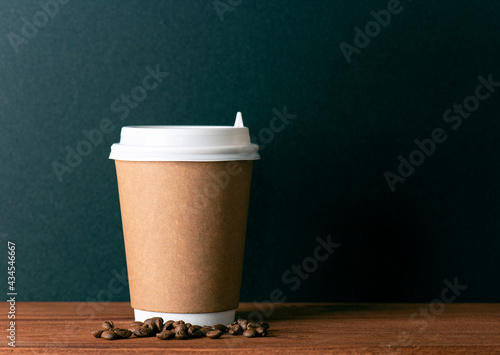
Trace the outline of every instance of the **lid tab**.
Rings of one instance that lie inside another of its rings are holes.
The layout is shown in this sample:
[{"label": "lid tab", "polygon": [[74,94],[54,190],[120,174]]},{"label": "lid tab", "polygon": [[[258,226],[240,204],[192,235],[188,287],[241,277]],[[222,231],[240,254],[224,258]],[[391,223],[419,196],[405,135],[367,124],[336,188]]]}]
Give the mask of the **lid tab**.
[{"label": "lid tab", "polygon": [[236,116],[234,127],[237,128],[244,127],[244,125],[241,112],[238,112]]}]

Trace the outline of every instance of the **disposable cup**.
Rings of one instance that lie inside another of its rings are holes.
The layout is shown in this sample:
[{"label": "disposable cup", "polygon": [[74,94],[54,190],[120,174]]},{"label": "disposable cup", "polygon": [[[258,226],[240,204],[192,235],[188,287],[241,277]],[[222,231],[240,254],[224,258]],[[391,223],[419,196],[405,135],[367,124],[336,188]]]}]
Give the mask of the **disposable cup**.
[{"label": "disposable cup", "polygon": [[190,323],[202,325],[227,324],[232,322],[239,303],[246,228],[253,161],[259,159],[258,146],[250,143],[249,132],[239,116],[234,126],[130,126],[122,128],[120,142],[112,145],[110,159],[115,159],[129,281],[131,303],[137,322],[156,316],[169,320],[183,320]]}]

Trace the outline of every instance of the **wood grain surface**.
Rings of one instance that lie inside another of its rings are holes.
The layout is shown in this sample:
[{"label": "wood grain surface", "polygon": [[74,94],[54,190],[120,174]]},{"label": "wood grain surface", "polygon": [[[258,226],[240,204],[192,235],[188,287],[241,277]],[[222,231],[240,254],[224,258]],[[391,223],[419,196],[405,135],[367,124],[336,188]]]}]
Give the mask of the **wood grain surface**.
[{"label": "wood grain surface", "polygon": [[[103,353],[126,354],[140,352],[147,354],[165,353],[202,354],[241,353],[264,354],[330,354],[334,353],[345,354],[411,354],[415,353],[436,354],[500,354],[500,304],[449,304],[445,305],[417,304],[259,304],[271,315],[265,318],[272,325],[268,337],[247,339],[241,336],[232,336],[225,334],[222,338],[214,340],[206,338],[187,340],[177,340],[161,341],[156,338],[133,338],[111,341],[93,338],[90,331],[100,328],[102,320],[114,320],[116,327],[126,327],[133,319],[133,313],[129,303],[79,303],[17,302],[16,307],[16,349],[8,347],[5,326],[0,347],[0,353],[20,352],[25,353]],[[252,312],[258,310],[254,304],[242,303],[236,314],[246,317]],[[2,324],[7,325],[8,303],[1,304]]]}]

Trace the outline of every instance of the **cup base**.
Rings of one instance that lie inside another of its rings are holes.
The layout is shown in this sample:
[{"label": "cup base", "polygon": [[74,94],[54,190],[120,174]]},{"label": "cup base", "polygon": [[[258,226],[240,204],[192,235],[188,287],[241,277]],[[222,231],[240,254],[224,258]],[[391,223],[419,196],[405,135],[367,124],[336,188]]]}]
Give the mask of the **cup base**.
[{"label": "cup base", "polygon": [[136,309],[134,309],[135,322],[136,321],[144,322],[146,319],[154,317],[162,317],[164,321],[171,320],[177,321],[178,320],[182,320],[188,323],[201,326],[205,325],[212,326],[218,324],[226,325],[235,321],[235,309],[221,312],[205,313],[168,313],[147,311]]}]

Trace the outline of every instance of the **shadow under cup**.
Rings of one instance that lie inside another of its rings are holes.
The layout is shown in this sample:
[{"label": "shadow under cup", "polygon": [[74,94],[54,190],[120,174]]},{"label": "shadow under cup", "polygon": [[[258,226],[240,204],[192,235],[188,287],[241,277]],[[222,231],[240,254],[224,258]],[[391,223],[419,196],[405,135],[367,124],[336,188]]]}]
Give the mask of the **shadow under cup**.
[{"label": "shadow under cup", "polygon": [[[156,316],[169,320],[183,320],[190,323],[203,325],[228,324],[234,321],[235,311],[239,303],[252,168],[254,159],[243,160],[227,159],[228,155],[220,156],[226,161],[145,161],[121,160],[120,154],[112,152],[111,157],[115,159],[132,307],[135,313],[135,320],[140,321]],[[229,157],[236,158],[242,154]]]}]

